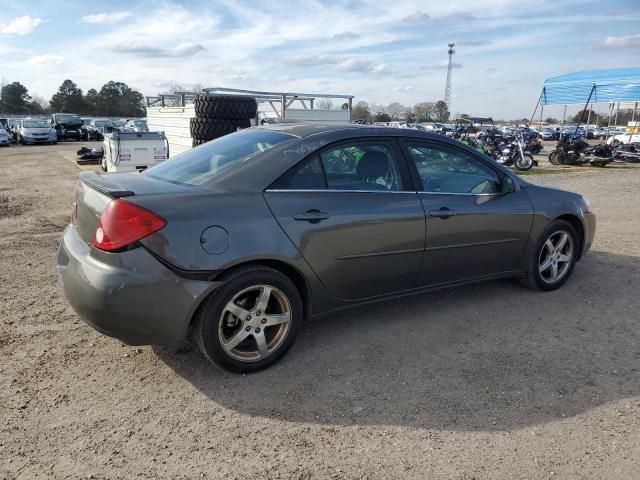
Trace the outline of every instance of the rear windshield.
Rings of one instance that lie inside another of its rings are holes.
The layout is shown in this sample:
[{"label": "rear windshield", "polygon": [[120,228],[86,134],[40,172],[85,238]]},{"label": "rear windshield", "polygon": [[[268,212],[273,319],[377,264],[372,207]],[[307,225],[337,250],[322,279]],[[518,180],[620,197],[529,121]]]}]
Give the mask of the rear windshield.
[{"label": "rear windshield", "polygon": [[246,129],[241,131],[227,135],[187,151],[143,172],[143,174],[158,179],[181,184],[199,186],[211,181],[221,174],[241,165],[281,142],[295,138],[287,134],[259,129]]}]

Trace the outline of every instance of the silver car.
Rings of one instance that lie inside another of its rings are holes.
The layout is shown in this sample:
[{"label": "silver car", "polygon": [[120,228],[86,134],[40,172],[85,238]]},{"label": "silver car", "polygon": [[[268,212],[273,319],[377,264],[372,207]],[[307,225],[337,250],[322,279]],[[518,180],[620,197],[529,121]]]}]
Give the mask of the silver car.
[{"label": "silver car", "polygon": [[18,142],[22,144],[56,144],[58,140],[56,131],[46,120],[34,119],[25,119],[20,121],[18,128]]},{"label": "silver car", "polygon": [[125,131],[136,132],[148,132],[149,130],[146,120],[137,119],[135,120],[129,120],[125,123],[124,128]]},{"label": "silver car", "polygon": [[9,146],[11,142],[11,140],[8,132],[0,125],[0,145],[3,146]]}]

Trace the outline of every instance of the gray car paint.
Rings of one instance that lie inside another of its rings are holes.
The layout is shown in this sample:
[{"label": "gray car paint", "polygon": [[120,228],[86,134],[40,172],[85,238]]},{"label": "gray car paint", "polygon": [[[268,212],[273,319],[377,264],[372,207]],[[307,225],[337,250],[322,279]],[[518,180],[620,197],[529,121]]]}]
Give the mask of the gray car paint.
[{"label": "gray car paint", "polygon": [[[307,316],[318,316],[346,307],[443,286],[524,273],[527,259],[550,220],[568,214],[582,232],[585,252],[592,242],[596,218],[586,210],[583,198],[576,194],[534,186],[469,147],[437,135],[411,130],[358,126],[305,126],[287,124],[259,127],[291,134],[291,138],[205,186],[194,188],[153,179],[151,174],[80,174],[84,187],[76,193],[77,222],[65,231],[58,262],[61,280],[69,302],[87,321],[101,331],[133,344],[152,343],[176,344],[183,340],[194,312],[215,287],[223,273],[241,264],[263,262],[293,275],[305,295]],[[292,166],[324,146],[347,139],[364,137],[417,138],[449,144],[481,160],[512,180],[515,191],[492,196],[441,196],[411,190],[403,193],[326,191],[316,192],[271,191],[268,187]],[[106,253],[89,246],[95,225],[109,197],[123,197],[166,218],[166,228],[140,241],[138,247],[122,252]],[[213,226],[228,233],[228,247],[220,254],[210,254],[201,243]],[[315,208],[328,212],[329,218],[318,223],[295,222],[292,215]],[[444,206],[456,210],[457,215],[448,219],[428,218],[424,212]]]}]

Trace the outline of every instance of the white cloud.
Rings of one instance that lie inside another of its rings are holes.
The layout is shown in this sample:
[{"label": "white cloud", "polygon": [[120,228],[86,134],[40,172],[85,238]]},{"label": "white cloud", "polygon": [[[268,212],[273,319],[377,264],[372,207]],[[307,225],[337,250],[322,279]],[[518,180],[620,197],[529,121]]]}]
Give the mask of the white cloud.
[{"label": "white cloud", "polygon": [[6,23],[0,23],[0,33],[11,35],[25,35],[31,33],[37,26],[41,24],[43,20],[40,18],[27,15],[20,17],[18,17]]},{"label": "white cloud", "polygon": [[490,45],[492,42],[489,40],[484,39],[480,39],[478,40],[462,40],[455,42],[457,47],[458,46],[464,46],[477,47]]},{"label": "white cloud", "polygon": [[28,58],[25,62],[26,64],[36,66],[50,65],[55,64],[59,64],[64,61],[64,57],[58,55],[42,54],[44,55],[39,55]]},{"label": "white cloud", "polygon": [[636,48],[640,47],[640,33],[635,35],[615,36],[610,36],[605,39],[603,43],[605,47],[612,48]]},{"label": "white cloud", "polygon": [[170,47],[164,48],[141,43],[133,43],[127,42],[108,45],[109,48],[115,51],[148,57],[166,57],[170,58],[185,57],[189,57],[207,49],[204,46],[198,43],[186,43],[177,45],[174,47]]},{"label": "white cloud", "polygon": [[[433,64],[427,65],[422,66],[421,69],[426,70],[446,70],[448,67],[448,60],[443,60],[441,61]],[[456,62],[452,62],[452,68],[454,69],[458,69],[462,68],[462,64]]]},{"label": "white cloud", "polygon": [[405,85],[407,86],[397,86],[392,89],[393,92],[409,92],[415,89],[414,88],[414,87],[410,85]]},{"label": "white cloud", "polygon": [[334,34],[332,38],[335,40],[354,40],[360,38],[360,34],[356,33],[352,31],[345,31],[345,32]]},{"label": "white cloud", "polygon": [[101,13],[84,16],[81,18],[82,22],[92,24],[111,24],[118,23],[124,20],[132,15],[130,12],[124,11],[123,12]]},{"label": "white cloud", "polygon": [[427,13],[418,10],[412,14],[403,18],[401,21],[404,23],[425,23],[431,20],[431,16]]}]

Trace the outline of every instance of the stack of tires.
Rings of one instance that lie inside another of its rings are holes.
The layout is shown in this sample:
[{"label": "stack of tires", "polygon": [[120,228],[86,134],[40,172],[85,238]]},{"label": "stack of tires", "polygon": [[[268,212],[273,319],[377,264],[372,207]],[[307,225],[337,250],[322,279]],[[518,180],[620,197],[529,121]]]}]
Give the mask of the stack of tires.
[{"label": "stack of tires", "polygon": [[190,129],[194,147],[241,129],[250,127],[250,120],[256,117],[257,111],[257,101],[253,98],[241,96],[221,95],[199,95],[194,100],[194,105],[196,117],[190,120]]}]

